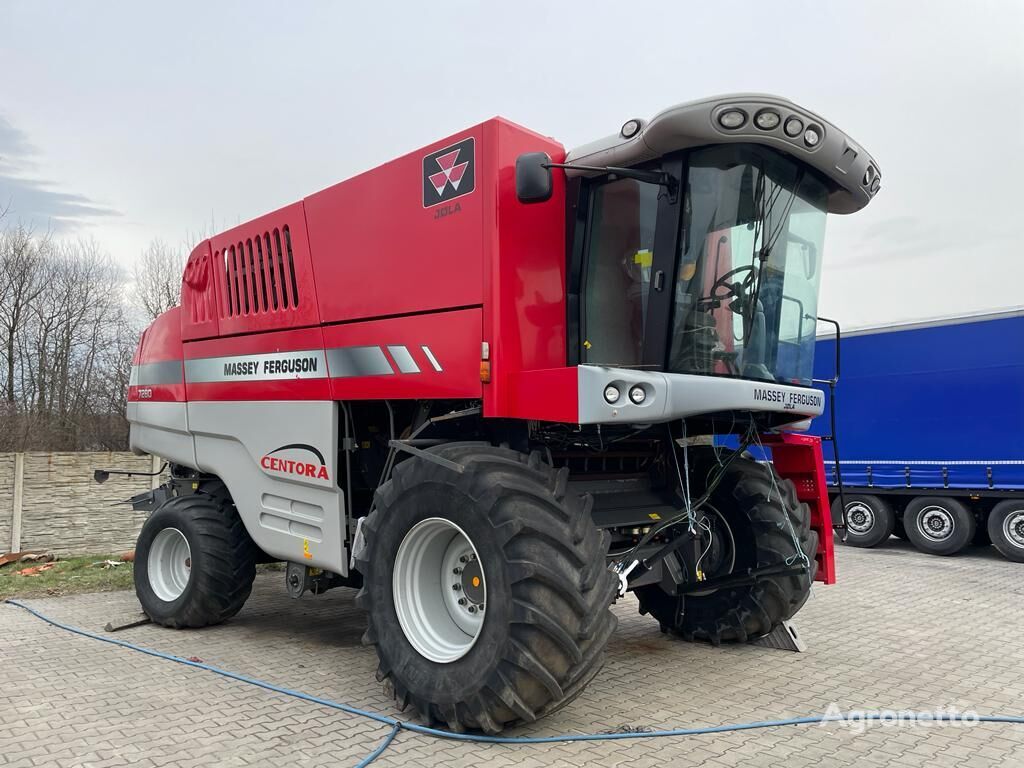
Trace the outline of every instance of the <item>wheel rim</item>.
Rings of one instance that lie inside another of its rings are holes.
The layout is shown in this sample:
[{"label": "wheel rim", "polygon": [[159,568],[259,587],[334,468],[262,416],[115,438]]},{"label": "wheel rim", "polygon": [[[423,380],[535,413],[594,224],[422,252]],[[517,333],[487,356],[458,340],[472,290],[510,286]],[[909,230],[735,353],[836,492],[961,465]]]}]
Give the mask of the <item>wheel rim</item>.
[{"label": "wheel rim", "polygon": [[847,505],[847,526],[850,531],[857,534],[863,534],[868,532],[874,527],[875,521],[875,517],[873,509],[868,505],[861,502],[853,502]]},{"label": "wheel rim", "polygon": [[919,513],[917,525],[919,532],[928,539],[934,541],[944,541],[952,535],[955,528],[955,521],[953,516],[947,509],[937,506],[927,506]]},{"label": "wheel rim", "polygon": [[440,663],[450,663],[464,656],[475,644],[483,626],[486,604],[486,588],[482,564],[471,540],[459,526],[444,518],[429,518],[418,523],[406,533],[396,555],[393,579],[394,602],[397,616],[406,639],[425,658]]},{"label": "wheel rim", "polygon": [[167,602],[173,602],[183,593],[189,582],[191,570],[191,552],[187,539],[181,531],[175,528],[164,528],[156,535],[151,546],[147,562],[147,571],[149,584],[158,598]]},{"label": "wheel rim", "polygon": [[1003,522],[1003,531],[1005,539],[1015,546],[1024,549],[1024,510],[1016,510],[1007,515]]}]

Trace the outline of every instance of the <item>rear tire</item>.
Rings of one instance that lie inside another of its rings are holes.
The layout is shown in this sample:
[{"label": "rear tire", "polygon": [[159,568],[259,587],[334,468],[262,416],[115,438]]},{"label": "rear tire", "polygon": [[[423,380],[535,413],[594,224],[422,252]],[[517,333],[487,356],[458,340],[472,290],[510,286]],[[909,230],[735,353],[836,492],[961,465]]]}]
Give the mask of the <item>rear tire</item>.
[{"label": "rear tire", "polygon": [[909,502],[904,513],[903,520],[908,539],[916,548],[924,553],[944,556],[955,555],[970,544],[975,535],[976,523],[975,517],[967,507],[957,500],[949,497],[916,497]]},{"label": "rear tire", "polygon": [[1024,562],[1024,500],[1005,500],[996,504],[988,516],[987,529],[993,545],[1006,558],[1015,562]]},{"label": "rear tire", "polygon": [[[885,500],[877,496],[860,494],[844,494],[846,503],[847,535],[845,544],[856,547],[867,548],[874,547],[888,539],[894,530],[895,517],[891,507]],[[837,496],[832,503],[832,511],[833,519],[842,519],[841,498]]]},{"label": "rear tire", "polygon": [[[555,471],[539,457],[480,443],[454,443],[429,450],[434,456],[460,464],[463,472],[417,456],[397,464],[391,480],[377,491],[374,510],[362,523],[367,546],[356,561],[365,583],[356,600],[369,619],[363,643],[375,645],[379,660],[378,676],[402,710],[411,705],[426,722],[440,721],[456,732],[474,728],[495,734],[510,723],[535,720],[571,702],[600,669],[616,620],[610,609],[618,583],[604,563],[610,537],[593,526],[589,501],[566,493],[567,470]],[[471,622],[449,598],[448,587],[480,607],[483,621]],[[478,561],[482,586],[464,580],[472,561]],[[440,562],[436,595],[423,583]],[[463,552],[466,561],[452,569],[449,558]],[[464,575],[451,578],[456,568]],[[404,593],[417,593],[412,601]]]},{"label": "rear tire", "polygon": [[235,509],[226,496],[198,493],[170,498],[158,507],[145,522],[136,545],[134,577],[136,593],[144,611],[154,623],[175,628],[200,627],[219,623],[237,614],[249,596],[255,575],[256,548]]},{"label": "rear tire", "polygon": [[719,589],[705,595],[686,597],[682,627],[675,628],[676,599],[656,584],[636,589],[641,614],[650,613],[663,628],[688,640],[704,640],[716,645],[725,642],[746,642],[768,634],[783,621],[791,618],[807,601],[817,568],[818,533],[810,527],[810,508],[798,500],[792,482],[778,477],[773,467],[743,458],[736,458],[709,502],[727,518],[736,540],[737,559],[732,572],[740,572],[748,568],[777,565],[789,561],[796,563],[806,557],[810,567],[804,574],[765,576],[752,585]]}]

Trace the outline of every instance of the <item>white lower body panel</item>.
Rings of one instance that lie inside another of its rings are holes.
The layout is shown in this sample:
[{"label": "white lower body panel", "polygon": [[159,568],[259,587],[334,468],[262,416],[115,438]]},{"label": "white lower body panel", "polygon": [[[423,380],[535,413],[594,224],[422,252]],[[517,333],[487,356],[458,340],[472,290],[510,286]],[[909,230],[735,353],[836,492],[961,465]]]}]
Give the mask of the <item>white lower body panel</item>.
[{"label": "white lower body panel", "polygon": [[[346,575],[348,570],[345,536],[344,496],[338,485],[337,403],[330,401],[206,401],[183,403],[133,403],[129,411],[132,447],[217,476],[225,483],[250,536],[263,551],[277,559],[296,562]],[[151,406],[175,406],[181,413],[171,418],[170,410]]]}]

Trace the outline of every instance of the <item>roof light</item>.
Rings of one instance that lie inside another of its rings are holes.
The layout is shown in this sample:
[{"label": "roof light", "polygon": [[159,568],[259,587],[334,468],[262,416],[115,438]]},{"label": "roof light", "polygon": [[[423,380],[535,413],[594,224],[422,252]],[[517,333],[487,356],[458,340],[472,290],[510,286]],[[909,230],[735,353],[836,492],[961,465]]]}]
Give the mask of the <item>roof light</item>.
[{"label": "roof light", "polygon": [[726,129],[733,130],[740,128],[746,122],[747,116],[742,110],[735,109],[731,109],[722,112],[718,117],[718,121],[721,126]]},{"label": "roof light", "polygon": [[758,128],[766,131],[775,129],[781,123],[781,118],[777,112],[770,110],[765,110],[758,113],[755,118],[755,123]]},{"label": "roof light", "polygon": [[804,134],[804,141],[807,146],[812,148],[818,145],[821,139],[821,135],[817,128],[813,126],[807,128]]},{"label": "roof light", "polygon": [[629,120],[624,123],[620,131],[621,137],[628,139],[636,135],[642,129],[642,124],[640,120],[635,118]]},{"label": "roof light", "polygon": [[609,404],[613,404],[619,400],[621,394],[619,389],[612,385],[608,385],[604,391],[604,398]]},{"label": "roof light", "polygon": [[646,393],[642,386],[636,385],[629,390],[629,399],[635,404],[640,405],[646,400]]},{"label": "roof light", "polygon": [[869,165],[865,172],[863,180],[863,186],[870,187],[873,180],[875,176],[875,171],[874,167]]},{"label": "roof light", "polygon": [[787,120],[784,126],[784,131],[786,135],[792,138],[798,137],[803,132],[803,122],[799,119],[794,117]]}]

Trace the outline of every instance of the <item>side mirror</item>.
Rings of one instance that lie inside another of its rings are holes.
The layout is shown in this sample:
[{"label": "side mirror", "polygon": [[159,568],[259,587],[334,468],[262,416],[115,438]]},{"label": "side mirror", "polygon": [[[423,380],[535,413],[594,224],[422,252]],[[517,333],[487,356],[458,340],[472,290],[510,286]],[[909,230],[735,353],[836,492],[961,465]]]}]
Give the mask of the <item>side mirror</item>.
[{"label": "side mirror", "polygon": [[518,200],[523,203],[544,202],[551,197],[553,186],[551,170],[545,165],[551,163],[551,157],[543,152],[528,152],[520,155],[516,161],[516,192]]}]

